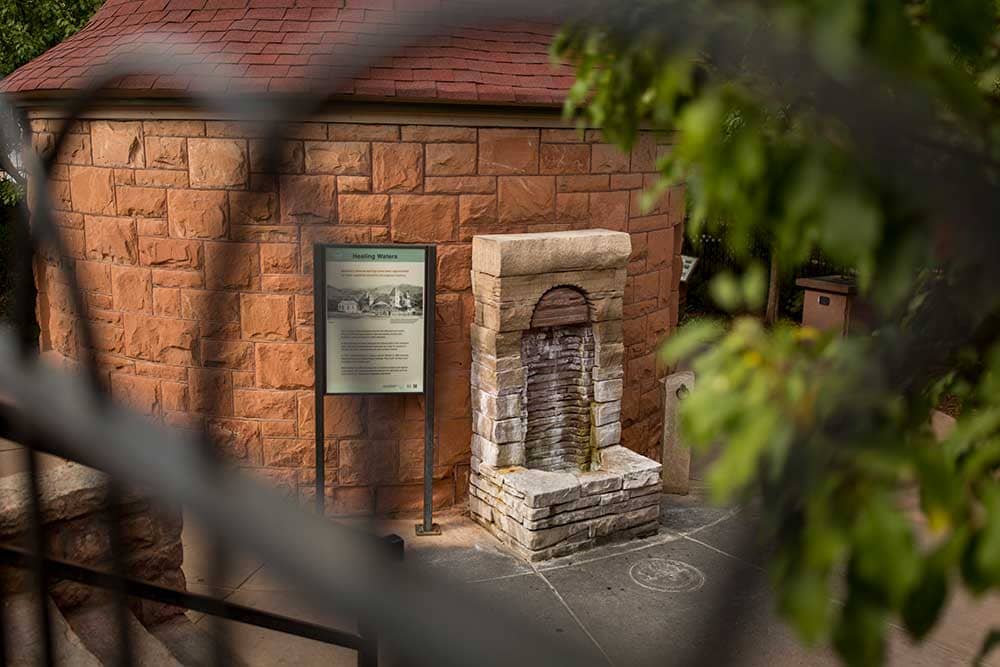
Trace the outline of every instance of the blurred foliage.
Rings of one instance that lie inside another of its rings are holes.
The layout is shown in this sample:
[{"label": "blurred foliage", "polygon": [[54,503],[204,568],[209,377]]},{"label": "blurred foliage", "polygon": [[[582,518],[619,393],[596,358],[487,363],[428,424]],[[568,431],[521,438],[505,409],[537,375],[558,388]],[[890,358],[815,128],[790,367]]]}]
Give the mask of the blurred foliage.
[{"label": "blurred foliage", "polygon": [[[782,267],[799,266],[817,251],[834,264],[855,268],[861,292],[884,316],[887,324],[871,335],[842,339],[785,324],[767,330],[756,319],[739,318],[725,325],[696,320],[673,337],[663,352],[672,364],[689,357],[700,380],[680,409],[686,439],[700,449],[721,443],[721,454],[709,473],[714,499],[730,503],[763,497],[764,527],[776,546],[772,569],[781,613],[810,644],[831,643],[848,665],[883,663],[889,622],[899,623],[917,640],[928,635],[957,584],[979,594],[1000,589],[1000,345],[997,331],[944,349],[949,361],[901,380],[878,362],[899,341],[914,339],[907,326],[933,286],[952,279],[934,225],[915,194],[872,168],[846,128],[825,112],[799,71],[758,71],[752,52],[742,68],[713,61],[705,34],[661,30],[677,0],[648,0],[621,11],[612,24],[581,21],[564,27],[553,46],[554,55],[577,65],[577,80],[566,102],[566,114],[602,128],[609,139],[629,149],[643,127],[676,134],[672,149],[657,160],[661,183],[647,196],[650,202],[671,184],[687,184],[690,235],[721,235],[746,270],[719,274],[709,289],[719,308],[749,313],[760,304],[766,285],[766,265],[751,254],[752,238],[769,238]],[[998,8],[994,0],[759,0],[749,22],[745,3],[692,1],[698,15],[747,34],[761,30],[803,46],[834,80],[850,82],[873,68],[890,76],[900,90],[918,90],[934,101],[933,115],[958,134],[980,136],[985,156],[1000,155]],[[965,406],[954,434],[939,443],[929,427],[931,411],[946,392]],[[918,493],[926,532],[903,498]],[[920,145],[933,160],[937,136]],[[983,169],[995,169],[1000,161],[986,156]]]}]

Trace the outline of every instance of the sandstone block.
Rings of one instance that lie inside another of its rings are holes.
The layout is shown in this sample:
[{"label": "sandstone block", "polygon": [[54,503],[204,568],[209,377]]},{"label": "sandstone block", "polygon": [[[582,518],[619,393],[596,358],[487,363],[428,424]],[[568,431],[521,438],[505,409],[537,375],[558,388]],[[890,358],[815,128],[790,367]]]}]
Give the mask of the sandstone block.
[{"label": "sandstone block", "polygon": [[362,440],[341,440],[339,444],[339,480],[341,484],[353,486],[384,483],[394,481],[398,459],[395,441],[387,440],[366,441]]},{"label": "sandstone block", "polygon": [[273,225],[277,223],[277,195],[272,192],[255,192],[232,191],[228,193],[230,218],[234,225]]},{"label": "sandstone block", "polygon": [[167,200],[171,235],[183,238],[208,239],[218,239],[225,238],[227,229],[228,211],[227,193],[220,191],[216,192],[185,190],[169,190]]},{"label": "sandstone block", "polygon": [[94,164],[102,166],[141,168],[145,166],[145,161],[142,137],[142,127],[140,122],[110,121],[93,121],[91,125],[91,134],[93,157]]},{"label": "sandstone block", "polygon": [[253,347],[251,343],[232,341],[203,340],[201,348],[201,360],[206,367],[217,368],[228,368],[242,370],[252,370],[254,361]]},{"label": "sandstone block", "polygon": [[371,180],[369,177],[355,176],[339,176],[337,179],[337,188],[340,193],[367,193],[371,192]]},{"label": "sandstone block", "polygon": [[399,137],[399,127],[394,125],[358,123],[331,123],[328,130],[330,139],[336,141],[397,141]]},{"label": "sandstone block", "polygon": [[131,375],[111,373],[111,393],[113,398],[120,403],[141,414],[148,415],[157,415],[161,409],[161,404],[159,386],[159,380]]},{"label": "sandstone block", "polygon": [[629,155],[621,150],[616,146],[611,144],[597,143],[592,144],[591,164],[593,173],[604,173],[629,172]]},{"label": "sandstone block", "polygon": [[198,338],[198,330],[197,323],[183,320],[150,317],[126,312],[124,319],[124,341],[126,353],[130,356],[149,361],[178,365],[192,365],[195,361],[195,344]]},{"label": "sandstone block", "polygon": [[266,389],[308,389],[313,387],[313,349],[311,345],[284,343],[258,343],[256,347],[256,385]]},{"label": "sandstone block", "polygon": [[266,466],[280,467],[303,468],[314,465],[315,444],[311,440],[290,438],[264,438],[263,443],[263,461]]},{"label": "sandstone block", "polygon": [[372,182],[374,191],[395,193],[404,192],[413,192],[419,190],[423,182],[423,145],[414,143],[374,143],[372,147]]},{"label": "sandstone block", "polygon": [[390,220],[390,199],[388,195],[340,195],[338,199],[339,223],[346,224],[389,225]]},{"label": "sandstone block", "polygon": [[424,192],[430,194],[486,194],[497,193],[497,178],[493,176],[457,176],[453,177],[435,176],[428,176],[424,182]]},{"label": "sandstone block", "polygon": [[216,369],[201,369],[191,368],[189,372],[189,403],[191,412],[224,416],[233,415],[233,395],[232,376],[228,371]]},{"label": "sandstone block", "polygon": [[500,177],[498,181],[498,216],[501,223],[532,223],[551,222],[555,220],[555,178],[550,176],[512,176],[508,177]]},{"label": "sandstone block", "polygon": [[279,243],[265,243],[260,245],[261,267],[262,273],[296,273],[298,269],[298,245]]},{"label": "sandstone block", "polygon": [[71,194],[74,209],[78,212],[102,215],[112,215],[116,212],[113,170],[94,167],[72,166],[69,169]]},{"label": "sandstone block", "polygon": [[460,245],[447,245],[439,247],[437,253],[437,283],[439,289],[461,291],[469,289],[471,285],[471,271],[472,255],[471,246],[467,244]]},{"label": "sandstone block", "polygon": [[193,138],[188,140],[190,183],[192,188],[222,188],[241,187],[248,184],[249,170],[246,141],[231,139],[213,139]]},{"label": "sandstone block", "polygon": [[590,219],[590,201],[588,193],[558,193],[556,197],[556,218],[558,222],[574,225],[581,225],[587,223]]},{"label": "sandstone block", "polygon": [[158,218],[166,216],[167,210],[166,190],[158,188],[123,186],[119,186],[116,190],[117,209],[120,215],[135,216],[151,218]]},{"label": "sandstone block", "polygon": [[473,263],[477,271],[492,276],[532,275],[555,272],[617,268],[626,266],[630,252],[630,238],[628,234],[601,229],[536,234],[478,235],[473,241]]},{"label": "sandstone block", "polygon": [[603,228],[624,231],[629,228],[628,218],[629,214],[629,191],[614,191],[612,192],[596,192],[590,193],[590,216],[592,223]]},{"label": "sandstone block", "polygon": [[282,224],[313,224],[334,222],[336,213],[336,179],[322,176],[282,176],[280,182],[281,218]]},{"label": "sandstone block", "polygon": [[263,340],[267,341],[290,340],[293,329],[293,300],[291,296],[283,295],[261,295],[243,294],[240,300],[240,315],[241,329],[243,337],[250,340]]},{"label": "sandstone block", "polygon": [[366,176],[371,174],[371,157],[368,143],[355,141],[337,142],[326,142],[306,141],[305,146],[305,172],[311,174],[324,174]]},{"label": "sandstone block", "polygon": [[486,175],[493,174],[519,174],[538,173],[539,131],[527,129],[481,129],[479,133],[479,146],[478,173]]},{"label": "sandstone block", "polygon": [[475,173],[477,153],[476,144],[462,143],[435,143],[426,145],[427,175],[432,176],[450,176],[471,175]]},{"label": "sandstone block", "polygon": [[208,435],[217,449],[230,461],[245,461],[259,464],[257,460],[260,456],[261,444],[260,431],[256,422],[237,419],[216,418],[208,420]]},{"label": "sandstone block", "polygon": [[109,260],[120,263],[134,264],[138,256],[138,243],[134,221],[130,218],[114,218],[91,216],[85,216],[85,239],[86,255],[89,259],[98,260]]},{"label": "sandstone block", "polygon": [[206,131],[205,124],[203,121],[194,121],[172,120],[164,121],[145,121],[143,124],[145,136],[172,136],[177,137],[200,136],[204,136]]},{"label": "sandstone block", "polygon": [[187,169],[187,144],[185,139],[177,137],[167,137],[145,136],[145,149],[146,165],[151,168],[164,169]]},{"label": "sandstone block", "polygon": [[276,420],[277,419],[296,419],[296,396],[294,392],[284,391],[271,391],[240,389],[234,389],[233,398],[235,415],[241,417]]},{"label": "sandstone block", "polygon": [[477,138],[476,129],[463,127],[441,126],[402,126],[402,140],[409,142],[475,142]]},{"label": "sandstone block", "polygon": [[391,233],[393,241],[404,242],[441,242],[455,239],[458,213],[457,198],[448,196],[394,195],[392,199],[392,212]]},{"label": "sandstone block", "polygon": [[216,242],[205,244],[205,266],[206,286],[212,289],[221,289],[244,290],[254,289],[260,285],[260,262],[257,244],[248,243]]},{"label": "sandstone block", "polygon": [[[270,156],[267,151],[272,150],[270,142],[264,140],[251,140],[250,145],[250,166],[251,172],[262,173],[271,173],[275,168],[279,174],[291,174],[304,173],[304,149],[302,141],[283,141],[278,148],[276,156]],[[269,164],[267,160],[277,158],[276,164]]]},{"label": "sandstone block", "polygon": [[[141,264],[148,266],[190,269],[200,269],[202,265],[202,244],[195,241],[188,241],[177,239],[165,239],[144,237],[139,240],[139,257]],[[171,280],[165,283],[159,282],[162,286],[190,286],[187,279],[181,281]],[[167,278],[168,274],[160,273],[160,278]],[[170,272],[173,277],[178,272]]]},{"label": "sandstone block", "polygon": [[462,226],[486,226],[495,224],[497,220],[497,195],[462,195],[459,200],[459,221]]},{"label": "sandstone block", "polygon": [[150,269],[120,266],[113,266],[112,271],[112,296],[115,309],[150,313],[153,303],[152,283]]},{"label": "sandstone block", "polygon": [[[203,322],[235,322],[238,317],[237,295],[233,293],[224,291],[209,291],[184,289],[181,293],[181,307],[182,317]],[[217,335],[214,331],[211,335]]]},{"label": "sandstone block", "polygon": [[587,174],[590,170],[590,159],[591,147],[586,144],[542,144],[540,155],[540,174]]}]

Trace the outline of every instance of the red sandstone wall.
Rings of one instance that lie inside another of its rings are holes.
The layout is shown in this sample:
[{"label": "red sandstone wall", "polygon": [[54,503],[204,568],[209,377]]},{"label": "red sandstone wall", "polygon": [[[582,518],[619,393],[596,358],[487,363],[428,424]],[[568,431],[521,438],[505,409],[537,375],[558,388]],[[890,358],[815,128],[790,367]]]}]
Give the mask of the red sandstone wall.
[{"label": "red sandstone wall", "polygon": [[[438,242],[436,505],[447,505],[465,498],[470,444],[470,239],[474,234],[602,227],[631,232],[633,248],[625,297],[626,382],[622,416],[624,445],[659,460],[661,405],[656,343],[675,325],[684,206],[683,188],[675,188],[653,212],[643,215],[638,202],[642,187],[652,181],[658,146],[653,135],[644,136],[629,156],[602,142],[598,133],[570,130],[319,123],[296,125],[283,156],[282,175],[276,179],[261,174],[261,145],[249,128],[230,122],[90,120],[77,127],[54,173],[53,196],[70,256],[84,285],[104,371],[115,396],[157,419],[180,428],[207,426],[227,456],[308,501],[313,483],[312,312],[311,245],[315,242]],[[419,508],[422,467],[422,398],[327,398],[328,505],[333,513],[389,512]],[[42,348],[73,357],[78,335],[61,277],[52,265],[38,271]],[[34,120],[35,145],[44,151],[60,121]],[[209,402],[210,388],[218,391],[219,402]],[[262,182],[267,192],[248,192]]]}]

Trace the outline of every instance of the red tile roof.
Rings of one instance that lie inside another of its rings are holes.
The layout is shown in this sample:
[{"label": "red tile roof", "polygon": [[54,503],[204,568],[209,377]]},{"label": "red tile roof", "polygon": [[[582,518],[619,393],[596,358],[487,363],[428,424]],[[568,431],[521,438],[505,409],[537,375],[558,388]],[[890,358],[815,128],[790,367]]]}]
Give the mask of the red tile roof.
[{"label": "red tile roof", "polygon": [[[98,67],[141,46],[160,43],[200,64],[196,77],[180,69],[170,74],[131,75],[115,85],[134,94],[183,95],[200,89],[243,92],[328,90],[328,79],[320,78],[321,64],[332,62],[355,74],[358,55],[372,38],[400,28],[407,18],[453,0],[108,0],[83,30],[0,81],[1,92],[25,94],[66,92],[82,87]],[[547,51],[555,28],[550,25],[520,23],[482,28],[451,26],[431,40],[404,42],[395,55],[365,66],[337,93],[368,98],[458,102],[500,102],[550,105],[560,103],[573,81],[572,67],[551,64]]]}]

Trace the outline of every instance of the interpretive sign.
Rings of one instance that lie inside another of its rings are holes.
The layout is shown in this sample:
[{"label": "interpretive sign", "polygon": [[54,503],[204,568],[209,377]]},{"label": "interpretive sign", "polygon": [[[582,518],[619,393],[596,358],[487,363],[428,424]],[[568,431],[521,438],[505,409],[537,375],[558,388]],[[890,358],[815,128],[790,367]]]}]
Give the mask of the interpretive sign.
[{"label": "interpretive sign", "polygon": [[682,266],[680,282],[688,282],[692,274],[699,261],[697,257],[682,255]]},{"label": "interpretive sign", "polygon": [[424,389],[425,311],[427,276],[427,247],[369,246],[326,246],[325,253],[324,287],[325,291],[326,394],[422,393]]},{"label": "interpretive sign", "polygon": [[424,495],[423,522],[417,526],[417,535],[440,534],[432,519],[432,498],[434,426],[434,349],[436,250],[434,245],[365,245],[315,244],[314,249],[315,379],[315,423],[316,501],[318,514],[323,515],[326,494],[325,471],[326,463],[325,412],[327,396],[334,394],[424,394]]}]

